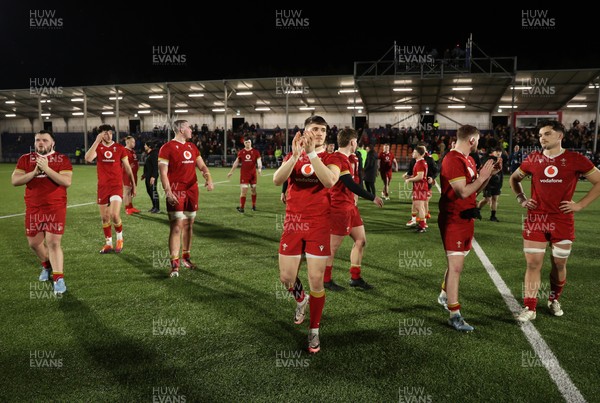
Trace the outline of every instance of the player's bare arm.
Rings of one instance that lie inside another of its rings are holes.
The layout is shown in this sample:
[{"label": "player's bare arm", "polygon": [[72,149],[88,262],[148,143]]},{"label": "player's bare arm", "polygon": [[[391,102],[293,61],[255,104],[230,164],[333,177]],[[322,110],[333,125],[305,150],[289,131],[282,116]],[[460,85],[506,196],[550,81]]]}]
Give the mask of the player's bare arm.
[{"label": "player's bare arm", "polygon": [[315,138],[314,134],[307,130],[304,135],[304,147],[305,151],[308,155],[314,170],[317,177],[324,187],[329,188],[333,187],[338,181],[340,172],[338,166],[331,166],[329,167],[324,164],[318,156],[315,150]]},{"label": "player's bare arm", "polygon": [[170,183],[168,177],[168,164],[159,162],[159,174],[165,193],[166,200],[168,204],[174,205],[178,205],[178,200],[174,195],[171,189]]},{"label": "player's bare arm", "polygon": [[399,166],[395,158],[392,161],[393,166],[392,164],[393,169],[395,172],[399,171]]},{"label": "player's bare arm", "polygon": [[258,158],[257,161],[257,166],[258,174],[261,175],[262,175],[262,162],[261,158]]},{"label": "player's bare arm", "polygon": [[212,191],[214,188],[214,186],[210,172],[207,166],[204,162],[201,156],[199,156],[196,160],[196,165],[198,169],[202,172],[203,177],[205,180],[205,185],[204,185],[207,189],[208,191]]},{"label": "player's bare arm", "polygon": [[274,174],[273,181],[276,186],[281,186],[289,177],[294,167],[300,156],[303,149],[303,138],[300,132],[297,132],[292,142],[292,156],[280,166]]},{"label": "player's bare arm", "polygon": [[510,177],[509,182],[511,189],[516,196],[518,203],[524,208],[531,209],[535,209],[537,206],[537,201],[533,199],[528,199],[524,191],[521,183],[528,175],[524,173],[521,169],[517,169]]},{"label": "player's bare arm", "polygon": [[133,197],[136,196],[136,184],[135,177],[133,173],[133,171],[127,157],[122,158],[122,164],[125,170],[131,181],[131,188],[132,186],[131,194]]},{"label": "player's bare arm", "polygon": [[49,178],[57,184],[61,186],[68,187],[71,185],[72,179],[72,171],[67,171],[59,173],[54,170],[48,165],[48,161],[46,157],[38,156],[36,159],[36,168],[46,173]]},{"label": "player's bare arm", "polygon": [[464,199],[484,188],[489,180],[493,169],[494,162],[490,159],[481,169],[477,178],[474,182],[467,184],[466,179],[462,179],[450,182],[450,184],[455,193],[462,199]]},{"label": "player's bare arm", "polygon": [[231,169],[227,175],[228,178],[230,178],[237,167],[238,167],[239,163],[239,158],[236,158],[236,159],[233,164]]},{"label": "player's bare arm", "polygon": [[85,157],[85,161],[89,163],[93,162],[97,155],[96,151],[98,146],[102,141],[104,137],[104,132],[100,132],[97,136],[94,142],[90,147],[86,153],[84,159]]},{"label": "player's bare arm", "polygon": [[419,171],[416,176],[412,177],[408,177],[405,173],[405,181],[406,183],[413,182],[418,182],[422,180],[424,176],[424,172],[423,171]]},{"label": "player's bare arm", "polygon": [[600,171],[596,168],[590,173],[586,177],[590,182],[593,186],[583,198],[579,202],[569,201],[562,201],[559,208],[563,213],[568,214],[580,211],[588,206],[592,202],[600,196]]},{"label": "player's bare arm", "polygon": [[11,178],[11,182],[13,186],[21,186],[26,184],[30,181],[41,172],[36,164],[36,166],[32,172],[26,173],[19,169],[15,169],[12,174]]}]

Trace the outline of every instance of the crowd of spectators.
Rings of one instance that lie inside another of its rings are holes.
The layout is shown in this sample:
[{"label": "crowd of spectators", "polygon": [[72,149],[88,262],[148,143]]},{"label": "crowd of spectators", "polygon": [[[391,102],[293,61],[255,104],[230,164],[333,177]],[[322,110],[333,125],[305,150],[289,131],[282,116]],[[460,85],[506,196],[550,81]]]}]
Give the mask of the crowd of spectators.
[{"label": "crowd of spectators", "polygon": [[[218,164],[227,164],[233,161],[238,151],[244,147],[244,140],[251,139],[254,147],[262,154],[265,163],[273,165],[285,154],[285,129],[278,127],[265,129],[256,124],[245,123],[241,126],[227,130],[227,140],[224,148],[224,129],[220,127],[210,131],[206,124],[199,126],[194,123],[192,141],[196,144],[205,160],[214,161],[218,158]],[[388,144],[408,145],[411,149],[418,145],[425,145],[428,151],[441,157],[449,150],[455,138],[456,130],[440,130],[437,121],[433,124],[421,125],[417,128],[407,126],[393,127],[389,125],[372,128],[366,126],[358,130],[360,146],[375,146],[379,144]],[[512,143],[513,149],[509,149],[510,127],[499,125],[492,130],[482,130],[482,134],[478,147],[484,155],[488,150],[501,146],[504,150],[505,157],[509,163],[510,154],[514,153],[514,146],[519,146],[521,155],[539,147],[537,132],[535,128],[518,128],[514,134]],[[600,165],[600,152],[592,156],[595,124],[594,120],[588,123],[575,120],[569,127],[562,144],[564,148],[579,150],[584,153],[598,165]],[[156,127],[151,131],[131,134],[136,140],[135,150],[143,157],[144,144],[149,141],[159,146],[168,140],[169,126]],[[33,134],[16,134],[11,136],[3,136],[3,153],[27,153],[32,143]],[[57,134],[59,146],[62,152],[75,156],[77,149],[83,150],[84,145],[81,139],[82,133]],[[336,143],[338,127],[334,125],[328,128],[327,143]],[[97,135],[97,127],[88,132],[88,144],[92,143]],[[300,128],[296,126],[289,130],[289,141]],[[121,132],[119,137],[123,138],[130,133]],[[221,160],[225,149],[227,161]],[[60,141],[60,138],[68,135],[67,141]]]}]

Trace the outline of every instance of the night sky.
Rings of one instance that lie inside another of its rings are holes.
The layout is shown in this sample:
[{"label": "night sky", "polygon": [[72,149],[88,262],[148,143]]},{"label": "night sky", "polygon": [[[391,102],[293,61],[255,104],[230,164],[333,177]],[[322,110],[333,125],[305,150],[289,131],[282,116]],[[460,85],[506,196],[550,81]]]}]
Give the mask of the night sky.
[{"label": "night sky", "polygon": [[[56,78],[56,85],[65,86],[268,77],[352,74],[354,61],[378,60],[396,43],[403,46],[434,48],[441,54],[457,45],[464,47],[470,32],[477,46],[490,56],[517,56],[519,70],[600,68],[599,31],[592,26],[592,11],[586,12],[580,9],[537,9],[524,13],[521,8],[506,6],[490,12],[481,7],[476,10],[447,5],[444,9],[428,4],[419,9],[417,5],[377,6],[367,3],[359,9],[351,8],[333,11],[305,5],[270,7],[249,4],[239,7],[230,2],[192,8],[172,2],[156,7],[141,2],[136,6],[106,1],[72,5],[66,3],[19,1],[0,5],[0,46],[2,50],[1,89],[28,88],[30,79],[36,77]],[[163,65],[156,62],[156,55],[175,59],[178,63]]]}]

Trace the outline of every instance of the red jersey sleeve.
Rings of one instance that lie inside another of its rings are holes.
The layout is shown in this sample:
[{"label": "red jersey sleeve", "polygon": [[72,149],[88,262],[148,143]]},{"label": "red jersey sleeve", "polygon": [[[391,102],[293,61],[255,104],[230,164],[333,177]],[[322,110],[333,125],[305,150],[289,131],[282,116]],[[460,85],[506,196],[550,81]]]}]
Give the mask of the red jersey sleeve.
[{"label": "red jersey sleeve", "polygon": [[349,164],[347,158],[343,158],[340,153],[336,152],[329,155],[326,162],[328,167],[332,165],[337,167],[340,172],[340,176],[348,174],[351,174]]},{"label": "red jersey sleeve", "polygon": [[448,163],[444,167],[445,171],[445,175],[449,183],[452,183],[459,180],[463,180],[467,181],[464,165],[460,159],[456,158],[448,159]]},{"label": "red jersey sleeve", "polygon": [[61,154],[61,163],[59,167],[58,166],[58,171],[59,173],[66,172],[72,172],[72,165],[67,155]]},{"label": "red jersey sleeve", "polygon": [[28,172],[29,164],[30,154],[25,154],[20,157],[18,161],[16,166],[16,170],[21,171],[25,173]]},{"label": "red jersey sleeve", "polygon": [[237,155],[237,159],[243,160],[242,159],[242,150],[241,150],[239,151],[238,151]]},{"label": "red jersey sleeve", "polygon": [[254,158],[255,156],[255,161],[258,161],[256,160],[261,159],[261,155],[259,151],[255,149],[254,151],[253,149]]},{"label": "red jersey sleeve", "polygon": [[160,161],[168,163],[170,158],[170,152],[169,142],[160,147],[159,154],[158,158],[159,160]]},{"label": "red jersey sleeve", "polygon": [[595,169],[595,167],[593,163],[586,157],[580,154],[577,154],[576,165],[576,171],[585,176],[586,176],[592,173]]},{"label": "red jersey sleeve", "polygon": [[531,170],[531,161],[536,160],[533,156],[533,154],[529,154],[522,162],[518,169],[519,170],[520,170],[522,174],[526,175],[530,175],[532,171]]},{"label": "red jersey sleeve", "polygon": [[285,162],[289,160],[292,156],[293,155],[291,152],[287,154],[284,158],[283,162]]}]

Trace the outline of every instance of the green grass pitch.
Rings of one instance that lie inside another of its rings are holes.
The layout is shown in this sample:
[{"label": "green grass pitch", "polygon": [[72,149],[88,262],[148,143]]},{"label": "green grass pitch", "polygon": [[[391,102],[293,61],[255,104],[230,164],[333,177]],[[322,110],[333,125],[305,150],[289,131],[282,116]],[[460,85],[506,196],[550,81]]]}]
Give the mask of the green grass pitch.
[{"label": "green grass pitch", "polygon": [[[122,254],[99,255],[103,240],[98,209],[94,203],[96,191],[95,166],[76,166],[68,196],[69,205],[85,204],[68,209],[66,233],[63,238],[67,292],[61,299],[53,296],[50,283],[38,283],[39,263],[26,244],[23,215],[4,217],[24,212],[23,188],[9,185],[13,164],[1,164],[0,263],[2,274],[0,344],[0,402],[27,402],[286,402],[290,401],[357,402],[434,401],[466,402],[497,401],[559,401],[563,398],[522,333],[475,253],[468,255],[461,283],[462,313],[476,331],[462,335],[446,325],[447,315],[436,301],[446,263],[436,222],[438,192],[434,192],[428,233],[418,235],[404,226],[410,214],[410,201],[400,185],[400,173],[394,174],[391,199],[382,210],[362,199],[359,205],[366,227],[368,242],[363,262],[363,277],[376,288],[366,292],[348,288],[343,292],[328,292],[321,328],[322,352],[313,356],[306,354],[307,321],[298,327],[293,322],[294,303],[279,283],[277,259],[284,209],[272,180],[273,170],[265,170],[258,184],[258,211],[239,214],[235,209],[239,202],[238,173],[228,183],[225,169],[211,169],[217,188],[212,192],[201,191],[192,256],[201,269],[193,272],[183,269],[179,278],[168,279],[168,215],[146,213],[152,204],[141,186],[134,204],[145,213],[123,217],[125,244]],[[542,306],[534,324],[587,401],[598,401],[600,363],[598,298],[598,233],[600,202],[576,215],[577,237],[569,263],[569,274],[562,300],[565,316],[552,318]],[[476,238],[519,302],[525,265],[522,249],[521,222],[523,213],[505,183],[498,213],[499,223],[489,222],[489,209],[483,208],[484,220],[476,222]],[[336,258],[333,278],[347,287],[351,241],[346,239]],[[549,260],[543,270],[542,294],[549,291]],[[582,181],[574,198],[580,199],[591,185]],[[307,287],[306,270],[303,264],[300,275]]]}]

